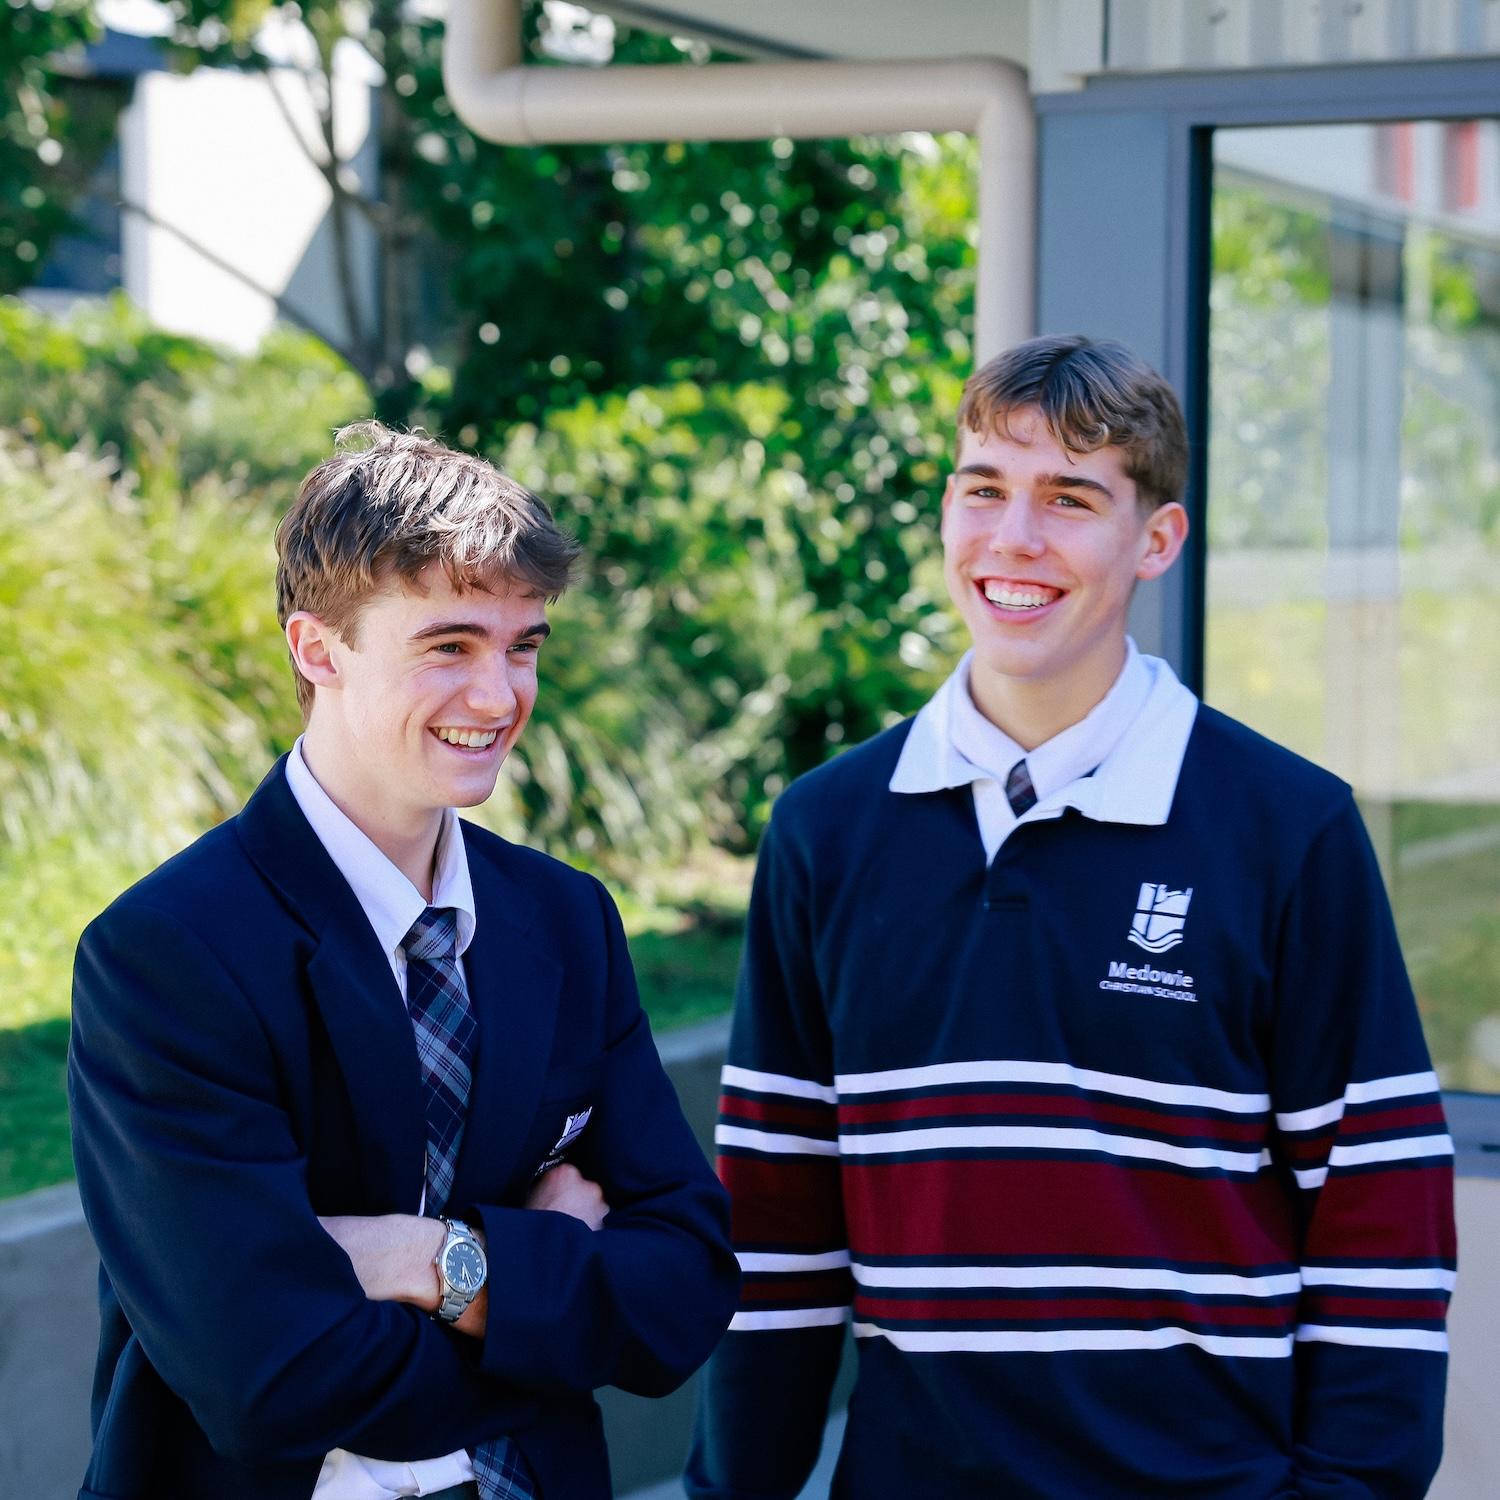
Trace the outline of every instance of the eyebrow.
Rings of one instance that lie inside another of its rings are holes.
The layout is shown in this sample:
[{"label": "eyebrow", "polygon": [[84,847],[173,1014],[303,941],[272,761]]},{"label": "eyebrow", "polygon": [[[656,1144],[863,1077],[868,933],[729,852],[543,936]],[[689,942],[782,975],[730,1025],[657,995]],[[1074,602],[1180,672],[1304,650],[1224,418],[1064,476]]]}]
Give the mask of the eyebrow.
[{"label": "eyebrow", "polygon": [[[1109,499],[1114,500],[1113,492],[1101,482],[1081,475],[1063,474],[1044,474],[1036,476],[1037,487],[1053,489],[1081,489],[1097,493]],[[970,464],[957,469],[956,474],[998,480],[1006,478],[1003,471],[987,464]]]},{"label": "eyebrow", "polygon": [[[491,639],[492,633],[487,626],[473,621],[458,620],[435,622],[414,633],[409,639],[414,643],[423,642],[440,636],[469,636],[487,640]],[[551,625],[544,621],[538,621],[518,632],[513,639],[518,642],[529,639],[541,640],[551,634]]]}]

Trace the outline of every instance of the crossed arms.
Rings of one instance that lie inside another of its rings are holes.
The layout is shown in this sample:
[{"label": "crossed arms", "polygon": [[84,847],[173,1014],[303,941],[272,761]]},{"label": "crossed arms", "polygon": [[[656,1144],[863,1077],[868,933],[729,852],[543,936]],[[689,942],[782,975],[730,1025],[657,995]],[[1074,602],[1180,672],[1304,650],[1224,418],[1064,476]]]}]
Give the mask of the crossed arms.
[{"label": "crossed arms", "polygon": [[[368,1300],[404,1303],[434,1314],[441,1299],[435,1261],[445,1236],[440,1219],[394,1214],[375,1216],[324,1216],[318,1221],[347,1254]],[[591,1230],[599,1230],[609,1210],[601,1188],[567,1162],[545,1173],[522,1205],[526,1210],[559,1212],[581,1221]],[[487,1284],[451,1326],[458,1333],[482,1340],[488,1327],[489,1288]]]}]

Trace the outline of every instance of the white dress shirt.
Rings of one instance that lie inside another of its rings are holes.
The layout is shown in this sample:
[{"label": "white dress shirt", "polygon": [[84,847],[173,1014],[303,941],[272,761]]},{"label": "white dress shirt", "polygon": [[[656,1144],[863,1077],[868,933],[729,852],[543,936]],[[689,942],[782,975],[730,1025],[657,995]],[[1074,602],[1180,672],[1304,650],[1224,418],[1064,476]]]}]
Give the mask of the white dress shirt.
[{"label": "white dress shirt", "polygon": [[[1162,659],[1142,655],[1128,638],[1126,659],[1112,687],[1084,718],[1028,752],[981,714],[969,691],[971,650],[915,718],[889,785],[897,793],[919,793],[970,785],[987,863],[1018,824],[1058,817],[1069,805],[1097,820],[1156,825],[1165,823],[1199,702]],[[1022,817],[1017,818],[1003,790],[1011,768],[1024,758],[1038,801]]]},{"label": "white dress shirt", "polygon": [[[314,778],[303,757],[300,737],[288,757],[285,769],[290,790],[314,832],[352,890],[378,939],[402,994],[406,997],[406,958],[401,943],[429,903],[385,854],[341,811]],[[427,1495],[474,1479],[471,1456],[462,1450],[440,1458],[409,1462],[377,1460],[336,1449],[326,1456],[313,1493],[315,1500],[378,1500]],[[455,908],[457,919],[457,952],[461,957],[472,940],[475,928],[474,899],[462,834],[455,812],[445,810],[436,848],[432,906]]]}]

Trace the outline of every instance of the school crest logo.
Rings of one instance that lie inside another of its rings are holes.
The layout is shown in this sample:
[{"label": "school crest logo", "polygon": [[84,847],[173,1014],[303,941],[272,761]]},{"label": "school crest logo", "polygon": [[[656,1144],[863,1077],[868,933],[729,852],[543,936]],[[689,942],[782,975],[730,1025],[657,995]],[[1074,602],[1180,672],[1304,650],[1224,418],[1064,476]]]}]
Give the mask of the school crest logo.
[{"label": "school crest logo", "polygon": [[1157,883],[1142,883],[1137,904],[1127,937],[1134,944],[1152,954],[1160,954],[1170,950],[1183,941],[1186,916],[1193,893],[1193,888],[1177,891]]}]

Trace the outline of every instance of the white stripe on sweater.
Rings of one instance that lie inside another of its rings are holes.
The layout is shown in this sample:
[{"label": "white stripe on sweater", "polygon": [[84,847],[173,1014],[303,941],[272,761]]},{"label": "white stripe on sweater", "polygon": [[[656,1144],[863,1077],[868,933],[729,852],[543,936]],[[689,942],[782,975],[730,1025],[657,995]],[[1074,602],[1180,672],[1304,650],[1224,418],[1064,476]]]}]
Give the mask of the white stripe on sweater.
[{"label": "white stripe on sweater", "polygon": [[1174,1327],[1151,1329],[1088,1329],[1032,1331],[995,1330],[894,1330],[869,1322],[855,1322],[852,1329],[857,1338],[884,1337],[904,1352],[923,1353],[967,1351],[1005,1352],[1117,1351],[1167,1348],[1189,1344],[1216,1354],[1239,1357],[1288,1358],[1293,1350],[1293,1337],[1233,1336],[1205,1334]]},{"label": "white stripe on sweater", "polygon": [[877,1072],[838,1075],[835,1080],[839,1097],[901,1090],[969,1084],[1033,1084],[1058,1085],[1178,1106],[1205,1108],[1242,1114],[1258,1114],[1270,1109],[1269,1095],[1262,1093],[1238,1093],[1207,1087],[1166,1083],[1159,1081],[1077,1068],[1069,1064],[1014,1060],[995,1060],[946,1063]]},{"label": "white stripe on sweater", "polygon": [[755,1129],[750,1127],[720,1123],[715,1129],[715,1142],[719,1145],[735,1146],[770,1154],[796,1154],[838,1156],[839,1149],[837,1141]]},{"label": "white stripe on sweater", "polygon": [[847,1249],[817,1253],[736,1252],[739,1264],[743,1272],[773,1272],[802,1273],[847,1268],[850,1264],[850,1253]]},{"label": "white stripe on sweater", "polygon": [[775,1094],[830,1103],[836,1102],[837,1094],[833,1087],[813,1081],[786,1075],[757,1071],[726,1064],[721,1070],[721,1084],[726,1087],[734,1087],[758,1093]]},{"label": "white stripe on sweater", "polygon": [[731,1331],[758,1331],[836,1325],[845,1321],[850,1314],[847,1306],[821,1308],[744,1311],[735,1314],[729,1326]]},{"label": "white stripe on sweater", "polygon": [[1306,1286],[1334,1286],[1412,1290],[1427,1289],[1452,1290],[1456,1281],[1455,1272],[1444,1268],[1426,1268],[1404,1269],[1373,1267],[1352,1267],[1306,1264],[1302,1269],[1302,1279]]},{"label": "white stripe on sweater", "polygon": [[1269,1151],[1234,1151],[1200,1147],[1185,1147],[1147,1139],[1087,1129],[1020,1126],[937,1126],[839,1136],[838,1150],[850,1156],[906,1152],[996,1149],[1005,1150],[1079,1151],[1150,1160],[1208,1170],[1255,1173],[1270,1162]]},{"label": "white stripe on sweater", "polygon": [[1406,1328],[1381,1328],[1358,1326],[1341,1326],[1301,1325],[1296,1332],[1297,1340],[1305,1342],[1323,1342],[1364,1347],[1399,1348],[1446,1353],[1449,1347],[1447,1334],[1438,1331]]},{"label": "white stripe on sweater", "polygon": [[852,1273],[860,1286],[900,1288],[1099,1288],[1179,1291],[1195,1295],[1227,1295],[1273,1297],[1297,1293],[1303,1281],[1297,1273],[1248,1274],[1183,1272],[1159,1267],[926,1265],[873,1266],[855,1262]]}]

